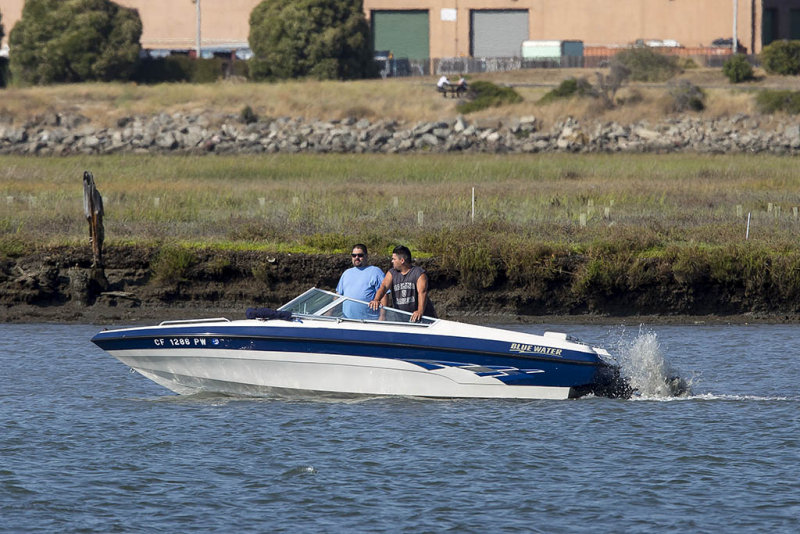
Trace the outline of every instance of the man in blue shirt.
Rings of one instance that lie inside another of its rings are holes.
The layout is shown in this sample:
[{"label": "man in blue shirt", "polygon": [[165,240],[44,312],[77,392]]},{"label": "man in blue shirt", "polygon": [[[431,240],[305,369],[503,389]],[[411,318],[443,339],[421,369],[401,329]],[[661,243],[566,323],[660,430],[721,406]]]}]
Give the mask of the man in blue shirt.
[{"label": "man in blue shirt", "polygon": [[[380,268],[368,264],[368,254],[366,244],[355,244],[352,250],[351,257],[353,267],[346,270],[341,276],[336,289],[338,294],[369,303],[375,296],[377,290],[383,282],[384,274]],[[346,301],[343,307],[343,313],[346,318],[360,319],[379,320],[379,315],[378,311],[369,310],[368,305]]]}]

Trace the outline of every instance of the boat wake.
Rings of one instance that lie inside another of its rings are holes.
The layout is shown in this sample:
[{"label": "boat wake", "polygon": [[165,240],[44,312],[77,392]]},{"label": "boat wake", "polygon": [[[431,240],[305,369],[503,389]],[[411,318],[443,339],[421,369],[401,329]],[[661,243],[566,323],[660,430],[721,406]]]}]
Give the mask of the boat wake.
[{"label": "boat wake", "polygon": [[686,398],[691,395],[692,378],[683,378],[679,372],[670,365],[662,352],[656,333],[640,330],[638,334],[632,341],[621,340],[618,344],[616,350],[616,361],[620,369],[620,373],[632,390],[631,398],[653,399]]}]

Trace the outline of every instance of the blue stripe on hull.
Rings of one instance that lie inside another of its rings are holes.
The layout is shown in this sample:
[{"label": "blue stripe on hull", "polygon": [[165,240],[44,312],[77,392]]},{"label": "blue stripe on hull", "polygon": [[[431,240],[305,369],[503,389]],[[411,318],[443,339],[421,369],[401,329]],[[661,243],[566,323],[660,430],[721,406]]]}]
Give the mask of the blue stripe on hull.
[{"label": "blue stripe on hull", "polygon": [[[124,332],[101,332],[91,340],[107,351],[178,349],[217,349],[274,352],[346,355],[403,360],[430,370],[438,366],[457,366],[487,376],[491,376],[510,385],[560,386],[564,387],[592,384],[600,362],[596,355],[563,349],[561,357],[547,357],[509,353],[510,342],[471,339],[462,337],[388,332],[373,332],[310,328],[305,329],[274,327],[210,327],[206,325]],[[189,344],[180,344],[180,340],[187,340]]]}]

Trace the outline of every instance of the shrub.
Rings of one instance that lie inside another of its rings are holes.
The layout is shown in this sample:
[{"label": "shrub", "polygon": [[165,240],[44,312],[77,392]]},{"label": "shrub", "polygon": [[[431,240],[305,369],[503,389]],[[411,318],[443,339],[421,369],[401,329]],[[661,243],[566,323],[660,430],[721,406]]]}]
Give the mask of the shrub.
[{"label": "shrub", "polygon": [[146,58],[140,61],[133,77],[134,81],[141,83],[151,83],[188,82],[192,77],[191,59],[186,56],[169,56],[160,58]]},{"label": "shrub", "polygon": [[499,107],[503,105],[521,102],[522,98],[513,88],[507,87],[500,87],[490,82],[484,81],[476,81],[470,85],[469,93],[472,99],[464,101],[458,104],[457,109],[460,113],[469,113],[493,107]]},{"label": "shrub", "polygon": [[796,114],[800,113],[800,92],[784,90],[779,91],[771,90],[763,90],[756,95],[756,105],[760,113],[769,114],[779,112],[784,112],[790,114]]},{"label": "shrub", "polygon": [[681,80],[676,83],[669,85],[669,93],[672,98],[671,111],[675,112],[692,111],[701,111],[706,107],[704,102],[705,94],[701,89],[687,80]]},{"label": "shrub", "polygon": [[770,74],[789,75],[795,75],[800,74],[800,41],[776,41],[763,48],[760,57],[761,63],[765,70]]},{"label": "shrub", "polygon": [[461,283],[470,288],[477,289],[486,289],[493,286],[499,277],[499,270],[500,264],[497,260],[499,255],[497,250],[492,250],[492,243],[481,241],[476,241],[469,246],[460,248],[457,258],[457,262]]},{"label": "shrub", "polygon": [[4,57],[0,57],[0,88],[6,87],[8,85],[9,79],[8,59]]},{"label": "shrub", "polygon": [[677,64],[677,58],[657,53],[649,48],[632,48],[620,52],[614,56],[614,60],[625,66],[630,72],[630,79],[635,81],[652,82],[662,82],[670,79],[680,72],[680,68]]},{"label": "shrub", "polygon": [[742,54],[735,54],[724,62],[722,69],[724,75],[728,78],[731,83],[739,83],[753,79],[753,69],[746,57]]},{"label": "shrub", "polygon": [[599,90],[598,94],[603,100],[607,108],[611,108],[615,106],[616,102],[616,93],[628,79],[631,74],[631,70],[624,64],[616,59],[611,62],[608,74],[597,73],[598,84]]},{"label": "shrub", "polygon": [[[0,57],[0,88],[7,86],[7,68],[8,60],[4,57]],[[0,41],[1,43],[5,34],[4,29],[2,22],[2,12],[0,12]]]},{"label": "shrub", "polygon": [[175,283],[185,279],[189,269],[198,262],[196,254],[192,251],[188,249],[180,247],[166,247],[161,249],[157,257],[153,263],[152,268],[155,278],[161,281]]},{"label": "shrub", "polygon": [[258,121],[258,116],[253,110],[250,105],[246,105],[240,112],[240,120],[246,124],[250,124],[254,123]]},{"label": "shrub", "polygon": [[360,3],[349,0],[268,0],[257,5],[250,14],[250,28],[249,43],[254,55],[250,62],[250,71],[253,79],[282,79],[304,77],[323,79],[350,79],[377,76],[377,70],[370,43],[370,30]]},{"label": "shrub", "polygon": [[133,75],[140,51],[139,39],[143,28],[137,10],[122,7],[108,0],[26,0],[21,17],[10,33],[9,44],[12,51],[9,59],[14,78],[24,83],[43,84],[66,82],[127,80]]},{"label": "shrub", "polygon": [[9,257],[20,257],[30,252],[31,247],[21,235],[3,232],[0,235],[0,258]]},{"label": "shrub", "polygon": [[354,240],[352,237],[337,233],[315,233],[315,234],[303,236],[302,243],[306,246],[315,250],[330,252],[335,252],[339,250],[346,250]]},{"label": "shrub", "polygon": [[554,89],[545,94],[538,102],[544,104],[549,103],[558,99],[569,98],[576,96],[580,97],[585,96],[596,96],[594,89],[588,81],[584,78],[574,78],[572,77],[564,80]]},{"label": "shrub", "polygon": [[232,61],[221,58],[196,59],[185,55],[172,55],[161,58],[146,58],[140,61],[133,76],[133,80],[139,83],[161,83],[178,82],[201,83],[212,83],[229,74],[238,75],[245,75],[247,71],[247,63],[243,61]]}]

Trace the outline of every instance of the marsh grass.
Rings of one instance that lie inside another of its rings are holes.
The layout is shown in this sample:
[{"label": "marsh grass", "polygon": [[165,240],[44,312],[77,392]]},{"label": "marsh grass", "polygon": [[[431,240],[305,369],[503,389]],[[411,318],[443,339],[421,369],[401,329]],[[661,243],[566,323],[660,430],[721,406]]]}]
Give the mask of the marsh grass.
[{"label": "marsh grass", "polygon": [[[337,252],[365,239],[384,249],[395,243],[409,243],[429,254],[447,253],[449,244],[474,246],[477,252],[486,241],[521,247],[526,243],[549,243],[583,252],[614,244],[640,250],[686,244],[725,246],[744,241],[746,214],[751,213],[751,240],[772,246],[794,245],[800,236],[800,224],[792,209],[800,204],[800,183],[792,158],[761,156],[643,155],[539,155],[533,156],[437,155],[415,156],[365,155],[287,155],[215,157],[181,157],[120,155],[101,157],[33,158],[7,156],[0,158],[0,229],[5,237],[31,244],[48,245],[85,242],[88,228],[82,214],[82,171],[92,170],[105,203],[106,244],[117,241],[151,243],[203,243],[240,248]],[[476,216],[471,221],[471,188],[476,187]],[[486,253],[476,253],[475,264],[486,263]],[[419,211],[423,212],[424,226],[418,226]]]},{"label": "marsh grass", "polygon": [[[672,281],[686,287],[700,287],[708,282],[759,298],[800,296],[800,223],[792,208],[800,206],[800,183],[793,158],[762,156],[662,155],[414,155],[297,155],[184,157],[117,155],[113,156],[53,158],[0,157],[0,258],[20,256],[35,249],[64,245],[88,247],[88,228],[82,212],[82,172],[91,169],[104,200],[106,246],[143,245],[159,249],[152,266],[155,279],[174,284],[191,277],[200,249],[306,253],[345,253],[354,242],[366,242],[375,255],[389,254],[394,245],[407,244],[417,257],[435,256],[442,271],[454,274],[465,287],[481,291],[510,282],[535,299],[551,299],[553,288],[565,286],[588,303]],[[750,240],[745,241],[746,214],[751,213]],[[225,263],[204,266],[207,271],[226,271]],[[476,191],[475,220],[471,216],[471,187]],[[270,269],[255,269],[254,276],[268,277]],[[417,224],[420,210],[425,224]]]}]

